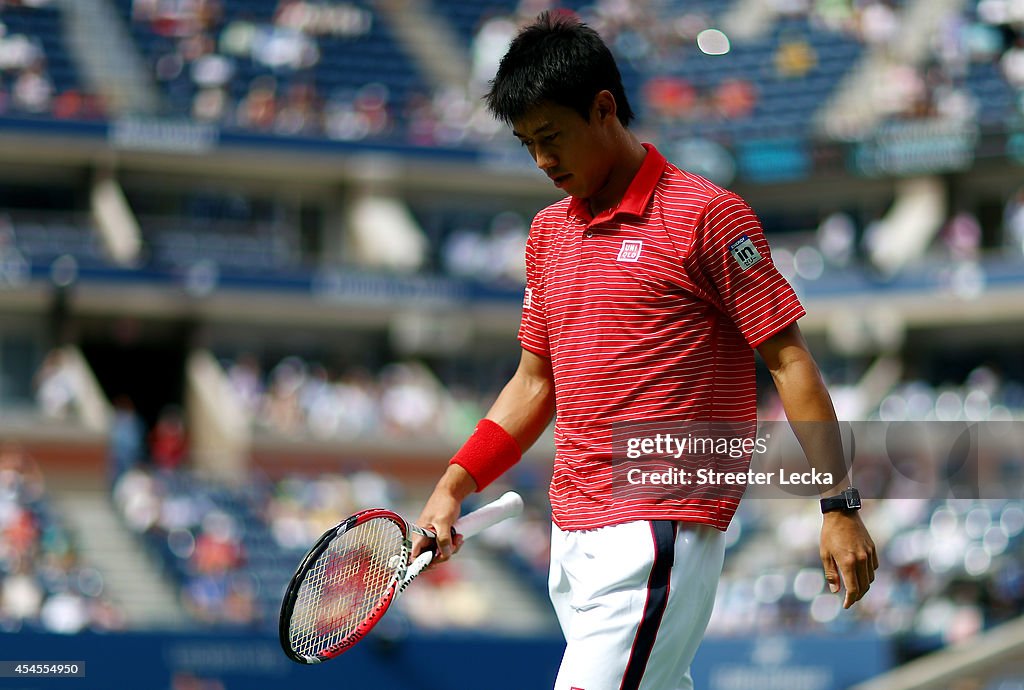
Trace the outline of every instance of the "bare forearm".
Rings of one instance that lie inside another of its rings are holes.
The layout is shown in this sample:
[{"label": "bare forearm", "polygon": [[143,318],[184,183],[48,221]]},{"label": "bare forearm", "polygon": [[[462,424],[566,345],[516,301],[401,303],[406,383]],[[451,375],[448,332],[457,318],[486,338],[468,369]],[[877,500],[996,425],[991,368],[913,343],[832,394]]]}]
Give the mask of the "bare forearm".
[{"label": "bare forearm", "polygon": [[[834,494],[850,485],[843,453],[841,434],[832,402],[818,369],[796,324],[792,325],[758,346],[758,350],[772,374],[785,411],[810,466],[819,472],[832,474],[833,484],[820,490],[823,497]],[[847,589],[843,605],[847,609],[867,593],[879,563],[876,549],[857,511],[831,511],[823,519],[820,553],[826,579],[832,592],[838,592],[844,582]]]},{"label": "bare forearm", "polygon": [[498,424],[513,437],[524,452],[534,444],[550,423],[554,413],[554,392],[553,383],[548,379],[519,371],[506,385],[487,413],[486,418]]},{"label": "bare forearm", "polygon": [[[554,413],[554,385],[550,361],[524,350],[517,372],[506,385],[486,415],[486,419],[502,428],[497,431],[499,437],[511,436],[515,444],[509,439],[505,447],[517,445],[519,449],[509,449],[513,456],[506,456],[499,449],[499,456],[514,461],[534,443],[550,422]],[[480,487],[473,476],[481,477],[481,473],[470,474],[475,463],[458,463],[459,453],[442,475],[416,523],[431,529],[437,534],[438,555],[434,562],[442,562],[450,556],[453,544],[448,532],[458,516],[461,502]],[[425,548],[425,540],[417,540],[414,556]],[[485,470],[481,480],[486,485],[488,478]],[[466,446],[473,443],[472,435]],[[480,433],[482,422],[475,433]],[[465,445],[460,453],[467,451]]]},{"label": "bare forearm", "polygon": [[834,484],[822,488],[822,495],[831,495],[849,485],[848,468],[844,456],[841,434],[830,396],[813,359],[807,353],[793,357],[777,370],[772,373],[787,417],[811,467],[819,472],[831,474]]},{"label": "bare forearm", "polygon": [[[522,366],[503,389],[485,416],[514,438],[520,449],[524,452],[533,445],[549,424],[554,412],[554,395],[553,384],[545,374],[546,362],[531,361]],[[476,482],[466,469],[458,464],[450,464],[438,483],[437,488],[460,501],[478,489]]]},{"label": "bare forearm", "polygon": [[788,420],[792,422],[835,422],[837,418],[830,396],[816,365],[809,355],[793,357],[772,374]]},{"label": "bare forearm", "polygon": [[832,401],[816,364],[797,325],[793,324],[761,345],[758,350],[772,374],[787,417],[812,469],[832,475],[833,485],[822,487],[821,495],[831,495],[849,485],[840,431]]}]

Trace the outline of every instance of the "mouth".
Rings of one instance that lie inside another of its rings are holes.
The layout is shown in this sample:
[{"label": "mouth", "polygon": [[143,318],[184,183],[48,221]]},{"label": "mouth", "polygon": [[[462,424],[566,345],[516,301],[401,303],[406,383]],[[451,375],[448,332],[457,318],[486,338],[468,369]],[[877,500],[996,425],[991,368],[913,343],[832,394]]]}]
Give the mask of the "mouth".
[{"label": "mouth", "polygon": [[564,174],[556,176],[549,176],[552,181],[557,188],[563,188],[568,181],[573,175],[566,173],[568,174]]}]

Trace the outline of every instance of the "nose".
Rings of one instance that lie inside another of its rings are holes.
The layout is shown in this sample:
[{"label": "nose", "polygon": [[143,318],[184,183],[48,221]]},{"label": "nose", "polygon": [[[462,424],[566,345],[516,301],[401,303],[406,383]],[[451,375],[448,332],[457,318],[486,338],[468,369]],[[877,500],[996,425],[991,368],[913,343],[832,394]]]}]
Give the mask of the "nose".
[{"label": "nose", "polygon": [[553,168],[557,165],[558,161],[557,157],[550,152],[542,149],[538,147],[535,151],[535,161],[538,168],[543,171],[546,171]]}]

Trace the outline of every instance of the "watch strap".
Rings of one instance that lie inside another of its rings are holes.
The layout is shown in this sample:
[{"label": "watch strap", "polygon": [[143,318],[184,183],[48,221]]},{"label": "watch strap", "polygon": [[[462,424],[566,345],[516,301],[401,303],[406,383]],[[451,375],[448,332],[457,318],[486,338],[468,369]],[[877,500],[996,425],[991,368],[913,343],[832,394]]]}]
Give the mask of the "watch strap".
[{"label": "watch strap", "polygon": [[820,499],[821,510],[823,514],[835,511],[848,511],[859,510],[861,507],[861,498],[858,490],[852,487],[842,491],[839,495]]}]

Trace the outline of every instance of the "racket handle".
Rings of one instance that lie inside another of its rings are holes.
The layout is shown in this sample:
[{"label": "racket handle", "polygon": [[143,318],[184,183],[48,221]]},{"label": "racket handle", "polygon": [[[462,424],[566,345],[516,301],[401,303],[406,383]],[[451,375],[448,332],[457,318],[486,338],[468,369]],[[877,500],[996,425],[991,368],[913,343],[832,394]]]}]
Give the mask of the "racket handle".
[{"label": "racket handle", "polygon": [[459,518],[455,524],[455,530],[466,538],[471,537],[488,528],[502,521],[518,515],[523,511],[523,500],[520,495],[510,490],[494,501],[485,505],[478,509]]},{"label": "racket handle", "polygon": [[[469,538],[490,527],[502,521],[518,515],[523,511],[523,500],[519,494],[509,491],[494,501],[458,519],[453,529],[465,538]],[[409,565],[404,578],[399,585],[397,594],[402,594],[409,585],[431,562],[434,555],[433,551],[424,551]],[[424,530],[416,529],[422,533],[430,533]]]},{"label": "racket handle", "polygon": [[415,558],[406,571],[406,575],[398,587],[397,594],[403,593],[408,586],[430,563],[434,555],[432,551],[425,551]]}]

